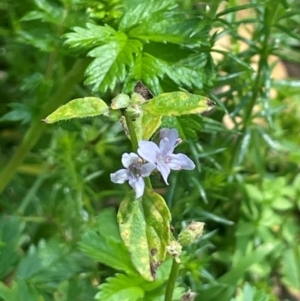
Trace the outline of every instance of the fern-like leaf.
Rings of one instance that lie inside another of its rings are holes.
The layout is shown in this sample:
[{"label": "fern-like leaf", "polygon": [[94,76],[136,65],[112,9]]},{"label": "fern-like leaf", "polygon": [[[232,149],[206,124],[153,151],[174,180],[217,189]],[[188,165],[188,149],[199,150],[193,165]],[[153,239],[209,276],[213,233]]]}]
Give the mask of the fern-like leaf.
[{"label": "fern-like leaf", "polygon": [[174,43],[172,44],[192,45],[194,48],[196,43],[198,45],[203,44],[209,45],[207,43],[210,26],[208,24],[198,17],[187,17],[181,13],[168,11],[164,11],[156,14],[150,19],[134,28],[129,32],[129,36],[135,37],[147,41],[164,42]]},{"label": "fern-like leaf", "polygon": [[119,25],[119,29],[120,31],[124,31],[134,26],[143,22],[149,18],[154,14],[160,11],[173,8],[175,5],[175,1],[173,0],[151,0],[149,1],[144,1],[137,5],[133,5],[129,7],[128,8],[124,14],[121,20]]},{"label": "fern-like leaf", "polygon": [[89,23],[88,23],[85,28],[77,27],[73,28],[74,32],[68,33],[64,35],[67,39],[65,43],[69,45],[73,48],[80,48],[89,47],[102,44],[103,43],[108,42],[111,36],[116,34],[115,30],[107,25],[108,26],[100,26]]},{"label": "fern-like leaf", "polygon": [[107,89],[113,90],[118,80],[119,82],[124,81],[126,74],[126,66],[133,65],[134,59],[134,55],[140,52],[142,48],[142,43],[137,40],[130,39],[123,33],[117,33],[114,38],[107,44],[97,47],[89,52],[89,56],[97,58],[89,65],[86,71],[87,76],[86,83],[87,84],[93,85],[94,90],[98,89],[103,92],[107,91]]}]

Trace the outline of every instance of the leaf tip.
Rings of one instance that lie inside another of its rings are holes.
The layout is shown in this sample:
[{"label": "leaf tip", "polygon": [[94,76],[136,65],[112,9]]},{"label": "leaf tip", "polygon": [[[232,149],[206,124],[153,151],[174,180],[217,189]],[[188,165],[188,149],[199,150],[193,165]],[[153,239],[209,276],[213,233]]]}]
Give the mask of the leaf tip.
[{"label": "leaf tip", "polygon": [[41,121],[47,124],[50,124],[49,120],[46,118],[45,119],[41,119]]},{"label": "leaf tip", "polygon": [[213,109],[211,108],[215,107],[216,103],[210,99],[207,99],[206,104],[209,108],[209,109]]}]

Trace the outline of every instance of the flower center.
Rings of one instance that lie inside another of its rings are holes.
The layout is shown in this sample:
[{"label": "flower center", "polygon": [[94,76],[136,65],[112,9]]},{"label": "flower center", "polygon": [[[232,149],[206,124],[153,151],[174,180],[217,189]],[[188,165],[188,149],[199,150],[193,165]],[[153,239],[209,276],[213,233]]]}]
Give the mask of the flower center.
[{"label": "flower center", "polygon": [[130,164],[128,169],[129,169],[132,175],[136,178],[141,177],[141,171],[142,161],[140,158],[138,159],[134,162],[133,162]]}]

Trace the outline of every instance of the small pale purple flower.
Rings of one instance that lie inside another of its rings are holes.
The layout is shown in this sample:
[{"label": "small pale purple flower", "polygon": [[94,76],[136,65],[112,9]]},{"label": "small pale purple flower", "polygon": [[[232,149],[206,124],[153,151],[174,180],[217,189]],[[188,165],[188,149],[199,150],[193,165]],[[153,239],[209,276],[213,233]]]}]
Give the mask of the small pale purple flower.
[{"label": "small pale purple flower", "polygon": [[144,165],[142,160],[137,154],[133,153],[128,154],[127,152],[122,155],[122,163],[125,169],[121,169],[114,173],[110,174],[111,181],[118,184],[121,184],[128,180],[130,186],[135,190],[137,199],[143,195],[145,185],[144,181],[142,177],[146,177],[150,175],[152,171],[156,168],[155,164],[151,163],[145,163]]},{"label": "small pale purple flower", "polygon": [[180,170],[182,169],[191,170],[195,168],[195,163],[185,155],[180,153],[178,154],[172,154],[175,148],[181,141],[178,135],[178,131],[175,129],[167,129],[165,128],[160,131],[160,139],[159,148],[154,142],[148,141],[140,141],[139,144],[138,153],[142,158],[151,163],[156,164],[157,169],[159,170],[163,177],[166,184],[168,184],[167,179],[171,169],[174,170]]}]

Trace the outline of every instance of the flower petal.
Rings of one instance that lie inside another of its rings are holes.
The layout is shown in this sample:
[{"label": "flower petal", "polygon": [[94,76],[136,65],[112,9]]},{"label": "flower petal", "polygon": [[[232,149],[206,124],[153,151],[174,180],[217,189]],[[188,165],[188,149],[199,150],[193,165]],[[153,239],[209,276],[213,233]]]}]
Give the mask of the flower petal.
[{"label": "flower petal", "polygon": [[138,156],[137,154],[133,153],[127,154],[129,153],[124,153],[122,156],[122,163],[125,168],[128,168],[132,163],[137,161],[139,157]]},{"label": "flower petal", "polygon": [[168,156],[170,160],[167,164],[171,169],[176,170],[184,169],[189,170],[193,170],[195,167],[195,165],[193,161],[184,154],[180,153],[178,154],[172,154]]},{"label": "flower petal", "polygon": [[152,163],[146,163],[142,165],[141,168],[141,175],[142,177],[146,177],[150,175],[152,171],[156,168],[156,165]]},{"label": "flower petal", "polygon": [[156,161],[157,153],[159,152],[159,148],[158,147],[154,142],[148,141],[140,141],[139,143],[138,154],[144,159],[151,163],[155,163]]},{"label": "flower petal", "polygon": [[161,141],[160,139],[159,148],[163,155],[169,154],[173,153],[175,147],[178,142],[178,137],[179,139],[178,132],[176,129],[169,129],[163,128],[160,134],[160,136],[162,137]]},{"label": "flower petal", "polygon": [[159,164],[158,163],[157,168],[160,172],[161,173],[164,180],[167,185],[168,185],[168,183],[167,179],[170,172],[170,167],[169,169],[168,165],[164,164]]},{"label": "flower petal", "polygon": [[111,181],[114,183],[121,184],[125,182],[125,181],[129,179],[128,170],[126,169],[121,169],[116,172],[111,174],[110,175]]},{"label": "flower petal", "polygon": [[129,183],[131,187],[135,190],[136,194],[136,198],[138,198],[142,196],[144,192],[144,189],[145,185],[144,181],[142,177],[138,177],[138,178],[131,177],[130,179],[129,177]]}]

